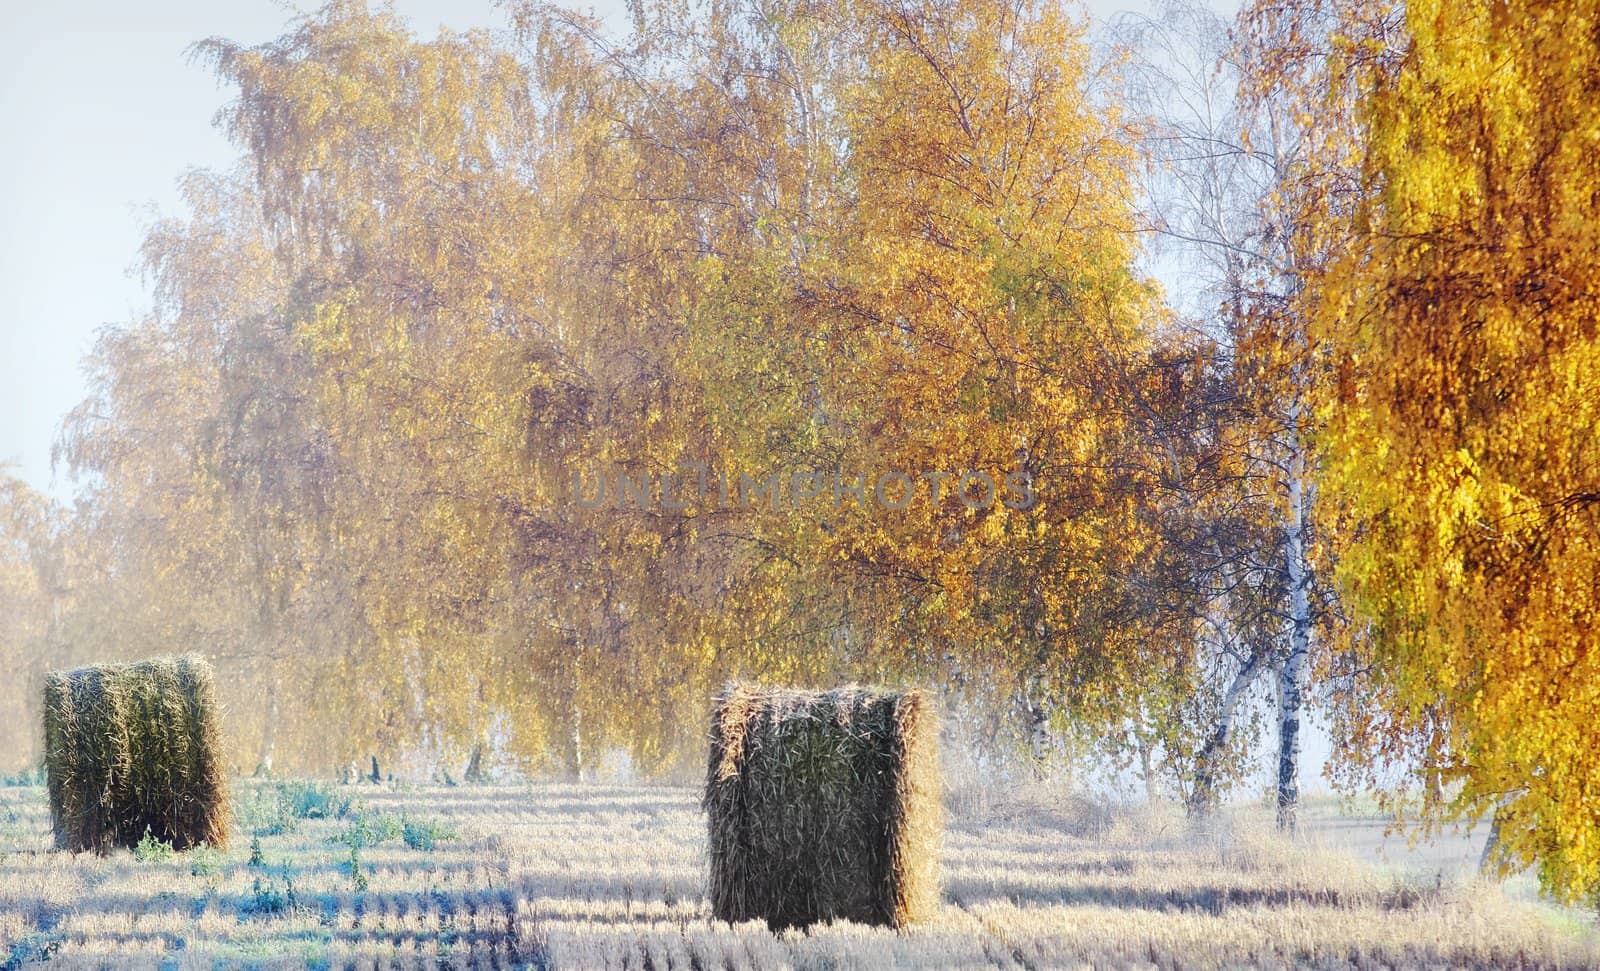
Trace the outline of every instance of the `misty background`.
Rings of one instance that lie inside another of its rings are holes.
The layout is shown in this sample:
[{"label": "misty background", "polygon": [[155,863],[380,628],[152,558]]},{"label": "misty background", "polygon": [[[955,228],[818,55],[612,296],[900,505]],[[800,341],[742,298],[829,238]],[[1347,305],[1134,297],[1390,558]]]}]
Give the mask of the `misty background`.
[{"label": "misty background", "polygon": [[[231,96],[206,67],[189,56],[190,45],[214,35],[252,46],[278,37],[292,20],[313,9],[269,0],[235,0],[222,4],[191,0],[135,5],[93,0],[72,6],[19,5],[7,11],[8,30],[0,35],[0,131],[14,133],[0,160],[6,231],[0,243],[0,423],[0,465],[59,502],[70,505],[74,490],[64,471],[53,470],[51,453],[63,416],[88,394],[81,363],[102,326],[140,319],[149,309],[150,292],[139,271],[139,248],[146,231],[158,218],[182,212],[178,188],[181,176],[192,168],[229,170],[240,155],[212,120]],[[419,37],[432,37],[441,29],[509,31],[507,16],[493,0],[400,0],[384,5],[398,13]],[[1308,791],[1328,791],[1320,770],[1330,753],[1327,732],[1313,720],[1306,744],[1302,786]],[[1096,29],[1124,13],[1149,14],[1153,4],[1093,0],[1085,5]],[[618,28],[627,22],[623,1],[579,6]],[[1234,0],[1211,0],[1214,10],[1229,16],[1239,7]],[[1266,783],[1269,760],[1262,758],[1261,783]]]}]

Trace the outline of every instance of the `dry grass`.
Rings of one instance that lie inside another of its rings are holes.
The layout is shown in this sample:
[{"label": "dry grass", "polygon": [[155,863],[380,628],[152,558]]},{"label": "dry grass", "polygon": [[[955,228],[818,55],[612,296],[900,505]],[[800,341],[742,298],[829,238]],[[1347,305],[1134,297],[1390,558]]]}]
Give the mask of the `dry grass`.
[{"label": "dry grass", "polygon": [[938,906],[937,870],[941,812],[936,717],[922,692],[894,692],[850,686],[823,692],[766,689],[730,684],[718,697],[712,719],[712,741],[704,801],[708,819],[709,895],[715,917],[729,921],[761,919],[777,930],[842,919],[895,928],[933,917]]},{"label": "dry grass", "polygon": [[[943,852],[944,895],[934,919],[900,932],[841,922],[775,934],[757,923],[714,922],[706,895],[706,830],[696,791],[676,788],[540,785],[532,787],[425,788],[340,787],[333,802],[356,800],[347,815],[301,820],[292,831],[260,838],[265,867],[251,867],[248,833],[215,857],[180,854],[142,861],[124,850],[103,858],[52,852],[45,794],[38,788],[0,789],[0,964],[51,955],[64,966],[408,966],[610,968],[885,968],[1590,967],[1600,965],[1595,929],[1562,912],[1508,899],[1492,886],[1408,881],[1314,846],[1285,844],[1246,813],[1207,833],[1192,831],[1180,817],[1142,812],[1112,813],[1025,794],[949,820]],[[397,837],[400,819],[440,821],[460,835],[426,851]]]}]

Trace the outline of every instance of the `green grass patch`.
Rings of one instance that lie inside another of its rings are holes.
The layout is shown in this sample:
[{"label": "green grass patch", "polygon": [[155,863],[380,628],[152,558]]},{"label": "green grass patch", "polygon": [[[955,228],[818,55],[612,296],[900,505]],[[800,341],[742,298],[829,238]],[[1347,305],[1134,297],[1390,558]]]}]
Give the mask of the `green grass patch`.
[{"label": "green grass patch", "polygon": [[147,826],[142,837],[132,850],[134,857],[141,862],[154,862],[164,860],[173,856],[175,852],[172,843],[155,838],[149,826]]},{"label": "green grass patch", "polygon": [[438,843],[459,839],[459,832],[448,824],[436,818],[417,818],[405,817],[402,823],[402,837],[406,845],[414,850],[432,851]]},{"label": "green grass patch", "polygon": [[254,788],[237,801],[236,812],[242,826],[255,837],[292,834],[303,820],[343,818],[352,810],[352,800],[339,794],[335,787],[326,783],[293,781],[273,783]]},{"label": "green grass patch", "polygon": [[225,858],[222,852],[210,846],[203,845],[190,851],[187,855],[190,866],[191,875],[198,877],[208,877],[216,875],[221,871]]},{"label": "green grass patch", "polygon": [[242,917],[274,916],[292,913],[300,909],[300,902],[286,865],[282,870],[279,879],[257,877],[253,882],[251,898],[242,906],[240,912]]},{"label": "green grass patch", "polygon": [[370,847],[401,839],[406,835],[402,817],[390,813],[371,811],[359,811],[348,816],[346,829],[326,838],[326,842],[333,844],[343,844],[355,848]]}]

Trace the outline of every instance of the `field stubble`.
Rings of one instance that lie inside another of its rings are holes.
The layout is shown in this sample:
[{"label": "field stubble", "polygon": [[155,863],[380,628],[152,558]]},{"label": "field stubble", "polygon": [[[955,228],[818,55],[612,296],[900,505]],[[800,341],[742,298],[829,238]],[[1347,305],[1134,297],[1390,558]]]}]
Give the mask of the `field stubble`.
[{"label": "field stubble", "polygon": [[266,790],[239,782],[243,829],[229,851],[182,854],[117,852],[105,858],[52,852],[44,792],[35,786],[0,789],[0,965],[16,968],[45,958],[60,966],[281,967],[408,966],[606,968],[881,968],[1600,967],[1600,940],[1587,918],[1510,897],[1497,887],[1370,865],[1311,836],[1290,844],[1253,813],[1238,811],[1203,831],[1176,814],[1142,809],[1117,812],[1046,791],[955,802],[943,845],[943,899],[935,920],[901,933],[841,923],[774,935],[760,925],[715,923],[705,897],[705,825],[696,792],[686,788],[545,784],[517,787],[338,787],[330,804],[277,826],[257,810]]}]

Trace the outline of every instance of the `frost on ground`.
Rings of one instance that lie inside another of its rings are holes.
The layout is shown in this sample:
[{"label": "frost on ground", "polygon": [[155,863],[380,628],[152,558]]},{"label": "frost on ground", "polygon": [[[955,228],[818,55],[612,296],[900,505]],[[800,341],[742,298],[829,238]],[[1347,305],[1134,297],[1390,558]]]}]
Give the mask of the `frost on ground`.
[{"label": "frost on ground", "polygon": [[[550,784],[527,787],[332,787],[307,793],[240,785],[243,830],[225,853],[164,854],[159,847],[98,858],[50,852],[48,813],[41,788],[0,788],[0,967],[49,959],[63,966],[413,966],[607,968],[881,968],[1588,967],[1600,964],[1600,941],[1591,925],[1569,913],[1509,899],[1495,887],[1392,875],[1309,843],[1287,844],[1243,812],[1202,833],[1176,815],[1139,810],[1110,814],[1077,801],[1040,796],[964,803],[949,821],[944,850],[944,903],[937,921],[903,934],[841,924],[775,936],[760,926],[713,923],[704,898],[704,824],[694,791],[680,788]],[[276,811],[275,799],[295,802],[310,818]]]}]

